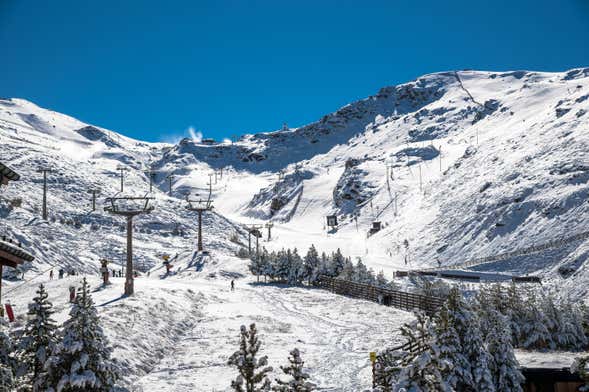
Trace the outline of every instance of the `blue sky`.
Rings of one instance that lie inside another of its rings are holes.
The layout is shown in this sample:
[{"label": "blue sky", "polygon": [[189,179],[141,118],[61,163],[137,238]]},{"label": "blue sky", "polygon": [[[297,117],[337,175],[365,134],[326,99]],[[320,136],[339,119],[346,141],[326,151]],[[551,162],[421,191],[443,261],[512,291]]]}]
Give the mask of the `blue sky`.
[{"label": "blue sky", "polygon": [[39,1],[31,0],[0,0],[0,96],[25,98],[40,105],[137,138],[150,141],[171,140],[185,134],[190,126],[213,138],[279,129],[284,121],[294,127],[312,122],[346,104],[374,93],[381,87],[405,82],[426,73],[454,69],[510,70],[519,69],[558,71],[589,65],[589,0],[533,1],[521,0],[499,1],[345,1],[187,1],[112,0],[90,1],[68,0]]}]

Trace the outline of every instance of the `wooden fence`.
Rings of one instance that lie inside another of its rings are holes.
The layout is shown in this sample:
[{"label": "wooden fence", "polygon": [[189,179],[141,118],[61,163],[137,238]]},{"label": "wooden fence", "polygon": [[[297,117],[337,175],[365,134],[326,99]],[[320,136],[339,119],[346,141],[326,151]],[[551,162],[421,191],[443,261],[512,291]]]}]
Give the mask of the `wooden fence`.
[{"label": "wooden fence", "polygon": [[444,298],[433,297],[401,291],[387,289],[375,286],[338,279],[325,276],[321,276],[315,285],[319,287],[327,289],[337,294],[373,301],[386,306],[390,306],[409,311],[417,309],[421,310],[431,315],[437,311],[445,302]]}]

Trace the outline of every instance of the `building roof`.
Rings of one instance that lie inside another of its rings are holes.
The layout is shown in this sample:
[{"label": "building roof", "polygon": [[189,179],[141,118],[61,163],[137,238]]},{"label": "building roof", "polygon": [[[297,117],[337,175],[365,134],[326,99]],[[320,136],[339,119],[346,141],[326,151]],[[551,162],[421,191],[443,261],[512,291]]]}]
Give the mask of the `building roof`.
[{"label": "building roof", "polygon": [[12,181],[16,181],[20,179],[20,175],[7,166],[1,162],[0,163],[0,175],[1,177],[5,177]]},{"label": "building roof", "polygon": [[34,261],[34,256],[27,252],[18,244],[9,241],[4,238],[0,240],[0,264],[9,266],[13,268],[22,263],[26,261]]}]

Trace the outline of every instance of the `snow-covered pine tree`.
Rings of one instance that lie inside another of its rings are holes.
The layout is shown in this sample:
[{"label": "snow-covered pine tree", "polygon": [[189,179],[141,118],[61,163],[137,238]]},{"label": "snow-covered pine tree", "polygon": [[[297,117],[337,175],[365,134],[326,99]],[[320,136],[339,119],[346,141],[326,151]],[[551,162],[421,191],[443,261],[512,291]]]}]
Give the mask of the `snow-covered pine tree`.
[{"label": "snow-covered pine tree", "polygon": [[231,388],[237,392],[253,392],[270,391],[271,383],[268,377],[268,373],[272,371],[272,367],[268,366],[267,357],[264,356],[258,359],[257,356],[261,345],[255,324],[251,324],[248,330],[243,324],[240,330],[240,347],[229,359],[228,364],[237,367],[239,374],[236,379],[231,382]]},{"label": "snow-covered pine tree", "polygon": [[355,273],[352,280],[355,282],[362,283],[367,283],[367,279],[368,271],[366,266],[358,256],[357,261],[355,268]]},{"label": "snow-covered pine tree", "polygon": [[369,268],[366,275],[365,282],[363,283],[370,285],[375,285],[376,283],[376,277],[373,269],[371,268]]},{"label": "snow-covered pine tree", "polygon": [[304,271],[303,260],[298,253],[297,248],[294,248],[292,252],[290,252],[289,262],[289,266],[288,283],[294,285],[298,284],[302,282],[304,278]]},{"label": "snow-covered pine tree", "polygon": [[584,333],[582,316],[579,307],[573,305],[569,299],[561,301],[559,308],[559,329],[557,332],[556,342],[559,349],[578,350],[586,348],[588,343],[587,338]]},{"label": "snow-covered pine tree", "polygon": [[[485,365],[484,355],[481,355],[481,351],[486,351],[483,345],[483,341],[476,316],[464,299],[460,291],[456,286],[450,290],[447,302],[448,315],[451,324],[456,331],[460,339],[460,346],[463,354],[467,361],[464,365],[467,368],[462,373],[462,377],[457,380],[457,390],[464,391],[477,391],[478,384],[480,380],[486,381],[487,385],[491,380],[491,376],[488,367],[488,360]],[[486,364],[486,373],[484,367]]]},{"label": "snow-covered pine tree", "polygon": [[331,275],[330,266],[331,261],[325,252],[322,252],[319,263],[319,265],[317,273],[317,279],[321,276],[329,276]]},{"label": "snow-covered pine tree", "polygon": [[524,323],[524,316],[523,299],[521,293],[517,288],[515,283],[513,281],[509,287],[508,287],[505,301],[506,309],[504,314],[508,316],[510,329],[512,336],[512,343],[514,347],[521,347],[522,343],[522,332],[521,330]]},{"label": "snow-covered pine tree", "polygon": [[441,371],[442,377],[448,386],[455,389],[461,380],[468,380],[472,379],[470,366],[466,358],[462,352],[462,348],[460,339],[451,321],[447,306],[443,306],[437,314],[435,320],[435,332],[437,339],[436,343],[439,349],[439,359],[444,365]]},{"label": "snow-covered pine tree", "polygon": [[490,319],[487,340],[487,346],[492,359],[490,366],[494,384],[497,392],[520,392],[523,390],[521,386],[525,379],[519,369],[519,365],[515,356],[511,340],[511,332],[509,328],[509,323],[506,317],[497,310],[492,310],[489,314]]},{"label": "snow-covered pine tree", "polygon": [[294,348],[290,353],[288,366],[280,366],[281,370],[288,376],[290,376],[290,379],[286,381],[275,379],[278,385],[272,388],[274,391],[283,392],[310,392],[315,390],[316,385],[307,380],[311,377],[303,370],[304,363],[297,348]]},{"label": "snow-covered pine tree", "polygon": [[319,259],[319,255],[314,245],[311,246],[308,251],[303,260],[303,278],[308,281],[308,284],[311,285],[317,278],[319,267],[320,260]]},{"label": "snow-covered pine tree", "polygon": [[384,274],[383,270],[380,270],[378,274],[376,276],[376,286],[383,288],[387,288],[389,283]]},{"label": "snow-covered pine tree", "polygon": [[43,284],[41,284],[36,292],[37,296],[33,298],[33,302],[29,304],[28,311],[28,318],[21,337],[18,343],[17,352],[17,356],[18,366],[16,374],[22,384],[21,391],[39,390],[32,387],[39,384],[42,379],[42,373],[46,362],[57,342],[57,326],[55,322],[52,318],[53,312],[53,306],[48,299],[48,294]]},{"label": "snow-covered pine tree", "polygon": [[274,266],[273,271],[275,279],[282,281],[288,281],[291,259],[291,254],[290,250],[286,251],[283,249],[277,253],[277,255]]},{"label": "snow-covered pine tree", "polygon": [[335,277],[339,276],[344,268],[344,267],[346,260],[344,256],[343,256],[340,249],[338,248],[335,253],[332,254],[331,259],[331,266],[332,264],[331,272],[331,276]]},{"label": "snow-covered pine tree", "polygon": [[3,319],[0,319],[0,391],[9,391],[13,390],[15,383],[15,362],[13,357],[14,347],[7,331],[5,323]]},{"label": "snow-covered pine tree", "polygon": [[264,269],[264,273],[265,277],[270,277],[271,281],[277,278],[276,276],[276,272],[278,264],[278,256],[277,252],[273,251],[269,254],[269,257]]},{"label": "snow-covered pine tree", "polygon": [[345,260],[343,266],[340,273],[337,277],[341,279],[349,281],[353,281],[355,274],[355,270],[354,266],[351,261],[352,260],[346,259]]},{"label": "snow-covered pine tree", "polygon": [[521,347],[528,349],[545,349],[553,346],[552,336],[548,328],[549,323],[538,302],[535,295],[529,293],[524,302],[522,324],[520,327],[520,337]]},{"label": "snow-covered pine tree", "polygon": [[77,294],[75,302],[70,311],[70,318],[64,323],[62,338],[54,348],[45,366],[45,372],[43,378],[37,386],[43,386],[47,392],[107,392],[113,390],[118,376],[114,361],[110,357],[112,349],[108,345],[107,340],[100,325],[100,321],[90,293],[89,286],[85,278],[84,278]]},{"label": "snow-covered pine tree", "polygon": [[436,342],[435,332],[429,319],[422,313],[417,313],[417,318],[416,322],[402,327],[402,334],[412,343],[418,345],[419,348],[415,348],[416,351],[408,353],[405,359],[406,365],[401,371],[397,379],[392,388],[393,392],[402,392],[406,391],[417,392],[448,392],[453,390],[445,381],[442,375],[442,371],[448,365],[440,359],[440,350]]}]

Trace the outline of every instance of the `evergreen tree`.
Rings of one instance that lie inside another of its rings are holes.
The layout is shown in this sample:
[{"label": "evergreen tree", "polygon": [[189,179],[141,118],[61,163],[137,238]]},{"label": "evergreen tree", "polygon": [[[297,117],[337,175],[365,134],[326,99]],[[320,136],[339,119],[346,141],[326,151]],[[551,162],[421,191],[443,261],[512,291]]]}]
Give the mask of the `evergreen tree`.
[{"label": "evergreen tree", "polygon": [[273,368],[268,366],[267,357],[264,356],[258,359],[257,357],[261,344],[258,338],[257,330],[255,324],[251,324],[248,331],[244,325],[241,326],[240,334],[240,348],[229,359],[228,364],[237,367],[239,374],[236,379],[232,381],[231,388],[237,392],[257,392],[270,391],[271,383],[267,375]]},{"label": "evergreen tree", "polygon": [[380,270],[376,277],[376,285],[379,287],[383,288],[387,288],[389,284],[389,283],[385,276],[384,277],[384,272],[381,270]]},{"label": "evergreen tree", "polygon": [[402,327],[402,334],[407,338],[409,342],[420,347],[412,353],[406,355],[406,365],[401,371],[393,387],[394,392],[410,391],[413,392],[424,392],[451,391],[452,389],[445,381],[442,375],[442,371],[448,364],[440,359],[440,349],[436,342],[435,332],[429,319],[422,313],[417,313],[417,321],[411,324]]},{"label": "evergreen tree", "polygon": [[346,261],[345,257],[342,254],[340,249],[338,248],[334,254],[333,252],[331,259],[332,263],[331,274],[332,277],[338,277],[342,272],[344,268]]},{"label": "evergreen tree", "polygon": [[331,261],[324,251],[323,253],[322,251],[321,257],[319,263],[319,267],[317,273],[317,279],[321,276],[331,276],[330,266],[331,262]]},{"label": "evergreen tree", "polygon": [[33,302],[29,304],[28,314],[28,319],[18,346],[17,354],[17,358],[19,366],[17,370],[17,377],[21,378],[24,385],[22,390],[38,390],[38,388],[33,388],[34,385],[39,385],[42,379],[41,376],[46,362],[57,342],[57,326],[55,322],[52,318],[54,312],[52,304],[48,299],[48,294],[42,283],[37,291],[37,296],[33,298]]},{"label": "evergreen tree", "polygon": [[436,316],[435,323],[435,331],[437,338],[437,345],[439,348],[439,358],[445,365],[441,370],[443,379],[448,386],[455,389],[462,380],[471,380],[472,377],[470,373],[471,369],[467,359],[462,352],[462,347],[459,336],[451,322],[448,308],[445,305]]},{"label": "evergreen tree", "polygon": [[46,363],[44,378],[37,386],[46,387],[48,391],[65,392],[107,392],[112,390],[118,377],[114,362],[110,359],[111,349],[100,325],[100,320],[94,306],[86,279],[84,278],[77,294],[75,302],[70,312],[70,318],[64,323],[63,336],[61,340],[54,348],[50,357]]},{"label": "evergreen tree", "polygon": [[371,268],[369,268],[366,275],[365,282],[363,283],[370,285],[376,285],[376,277],[373,269]]},{"label": "evergreen tree", "polygon": [[315,390],[315,385],[308,381],[309,375],[303,371],[304,362],[301,357],[299,350],[296,348],[290,352],[290,356],[288,359],[290,363],[289,366],[284,367],[280,367],[285,374],[291,377],[291,379],[287,381],[283,381],[279,379],[275,379],[278,385],[273,388],[274,391],[283,392],[310,392]]},{"label": "evergreen tree", "polygon": [[519,369],[519,365],[515,356],[511,340],[511,333],[506,317],[497,310],[493,310],[490,315],[490,330],[487,338],[488,350],[492,357],[491,366],[491,370],[495,387],[497,392],[522,392],[521,385],[525,380]]},{"label": "evergreen tree", "polygon": [[[464,300],[458,288],[454,287],[450,291],[447,302],[449,321],[454,328],[460,339],[460,346],[462,355],[466,358],[465,368],[457,381],[457,390],[466,391],[475,391],[477,386],[473,373],[475,363],[472,358],[476,352],[477,348],[472,346],[468,341],[473,333],[472,329],[476,327],[475,336],[478,331],[478,323],[474,324],[474,317],[473,313],[468,305]],[[477,343],[482,345],[482,339],[480,336]]]},{"label": "evergreen tree", "polygon": [[5,322],[0,318],[0,391],[11,391],[15,384],[15,362],[12,356],[14,351],[14,346],[8,334],[5,330]]},{"label": "evergreen tree", "polygon": [[277,253],[277,255],[273,269],[274,278],[283,281],[288,281],[289,278],[291,258],[292,258],[290,250],[286,251],[283,249]]},{"label": "evergreen tree", "polygon": [[304,258],[303,263],[303,278],[307,280],[310,286],[317,278],[319,267],[320,262],[318,252],[312,244]]},{"label": "evergreen tree", "polygon": [[510,328],[512,336],[512,342],[515,347],[521,347],[522,343],[522,326],[524,323],[524,302],[521,294],[518,290],[514,282],[512,282],[507,291],[506,300],[506,310],[504,313],[508,318]]},{"label": "evergreen tree", "polygon": [[361,258],[357,258],[357,263],[355,267],[355,273],[353,277],[353,281],[356,282],[361,283],[365,283],[367,282],[367,278],[368,272],[366,265],[362,262]]},{"label": "evergreen tree", "polygon": [[553,346],[552,336],[548,328],[548,321],[545,315],[542,311],[534,295],[528,295],[524,303],[523,314],[522,319],[523,323],[520,327],[520,341],[523,348],[530,349],[545,349]]},{"label": "evergreen tree", "polygon": [[302,282],[304,278],[304,270],[303,261],[295,247],[291,253],[289,249],[287,252],[289,263],[289,271],[287,280],[289,284],[293,284],[294,285],[298,284]]},{"label": "evergreen tree", "polygon": [[355,274],[355,270],[354,266],[351,261],[352,260],[346,259],[345,259],[342,270],[338,276],[339,279],[341,279],[349,281],[353,281]]}]

